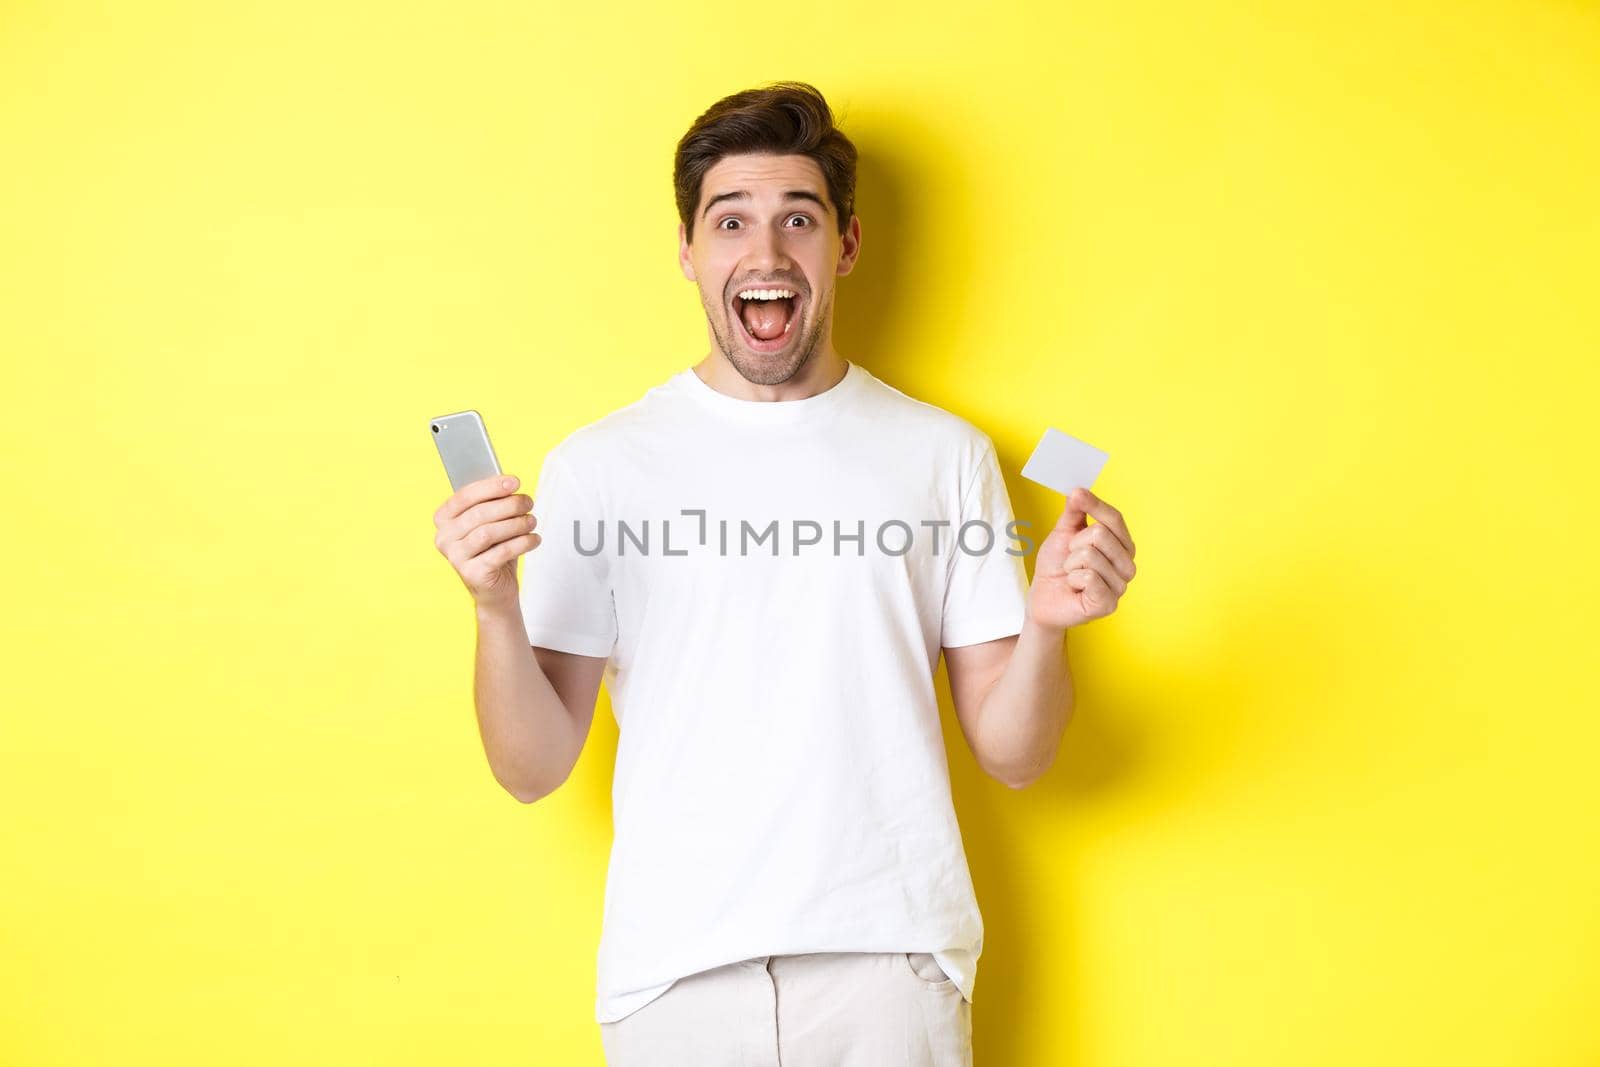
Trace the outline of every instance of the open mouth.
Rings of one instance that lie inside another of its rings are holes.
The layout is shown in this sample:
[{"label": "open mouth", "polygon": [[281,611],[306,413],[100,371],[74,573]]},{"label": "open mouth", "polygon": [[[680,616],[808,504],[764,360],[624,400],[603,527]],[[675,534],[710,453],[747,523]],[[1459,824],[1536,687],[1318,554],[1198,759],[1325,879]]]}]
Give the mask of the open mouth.
[{"label": "open mouth", "polygon": [[799,294],[793,289],[757,289],[743,291],[752,294],[747,298],[736,294],[733,299],[733,310],[747,345],[757,352],[770,352],[779,350],[787,343],[798,315]]}]

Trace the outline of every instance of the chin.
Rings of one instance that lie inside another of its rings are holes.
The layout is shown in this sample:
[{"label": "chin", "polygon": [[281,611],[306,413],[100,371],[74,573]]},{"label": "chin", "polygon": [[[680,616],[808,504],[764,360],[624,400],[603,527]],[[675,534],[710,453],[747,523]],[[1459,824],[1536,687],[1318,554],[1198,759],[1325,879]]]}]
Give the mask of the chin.
[{"label": "chin", "polygon": [[753,384],[768,385],[780,384],[792,378],[800,368],[800,362],[791,357],[780,359],[779,354],[765,355],[743,353],[738,358],[729,359],[743,378]]}]

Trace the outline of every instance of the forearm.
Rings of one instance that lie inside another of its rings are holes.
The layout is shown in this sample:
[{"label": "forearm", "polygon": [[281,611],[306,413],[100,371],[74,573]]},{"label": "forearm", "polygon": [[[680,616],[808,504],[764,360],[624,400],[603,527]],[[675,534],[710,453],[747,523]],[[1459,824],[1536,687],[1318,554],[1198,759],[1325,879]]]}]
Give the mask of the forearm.
[{"label": "forearm", "polygon": [[985,696],[978,717],[983,736],[979,747],[988,757],[987,773],[1018,789],[1037,779],[1054,761],[1064,729],[1072,715],[1075,698],[1066,645],[1066,631],[1049,629],[1029,619],[1020,633],[1007,666]]},{"label": "forearm", "polygon": [[515,602],[501,606],[476,605],[477,625],[474,688],[475,709],[484,750],[496,779],[517,798],[530,803],[555,790],[569,775],[584,744],[573,717],[542,670],[529,643],[519,607]]}]

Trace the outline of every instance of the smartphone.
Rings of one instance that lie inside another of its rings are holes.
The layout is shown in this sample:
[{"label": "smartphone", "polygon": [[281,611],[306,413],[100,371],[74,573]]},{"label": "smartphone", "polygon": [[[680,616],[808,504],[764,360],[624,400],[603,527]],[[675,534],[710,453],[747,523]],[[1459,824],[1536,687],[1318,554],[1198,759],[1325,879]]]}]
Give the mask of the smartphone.
[{"label": "smartphone", "polygon": [[443,462],[453,490],[458,490],[469,483],[502,473],[501,469],[487,434],[482,418],[476,410],[468,410],[431,419],[431,426],[436,446]]}]

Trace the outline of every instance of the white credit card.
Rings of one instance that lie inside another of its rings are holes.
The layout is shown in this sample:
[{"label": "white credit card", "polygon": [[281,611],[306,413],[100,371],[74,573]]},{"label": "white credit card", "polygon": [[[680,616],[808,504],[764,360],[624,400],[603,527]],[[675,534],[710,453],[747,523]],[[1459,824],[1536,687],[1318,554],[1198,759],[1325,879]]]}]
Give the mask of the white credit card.
[{"label": "white credit card", "polygon": [[1021,473],[1023,477],[1068,496],[1074,487],[1091,488],[1108,458],[1107,453],[1079,439],[1052,428],[1047,428],[1041,440],[1023,467]]}]

